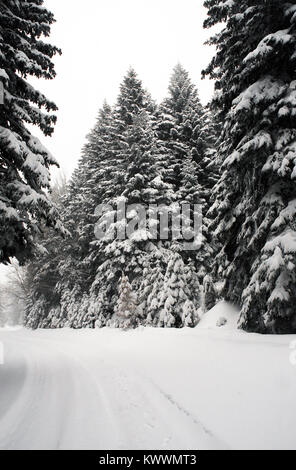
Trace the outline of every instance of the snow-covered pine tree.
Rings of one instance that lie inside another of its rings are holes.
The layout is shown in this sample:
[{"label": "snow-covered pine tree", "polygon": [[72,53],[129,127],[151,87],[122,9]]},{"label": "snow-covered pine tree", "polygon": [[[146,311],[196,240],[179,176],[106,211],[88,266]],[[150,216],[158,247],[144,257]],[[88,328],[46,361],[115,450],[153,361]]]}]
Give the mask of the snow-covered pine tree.
[{"label": "snow-covered pine tree", "polygon": [[159,314],[162,308],[162,298],[164,283],[164,276],[166,269],[166,252],[160,249],[152,252],[151,255],[146,257],[143,273],[143,278],[139,290],[139,296],[141,313],[147,326],[157,326],[159,319]]},{"label": "snow-covered pine tree", "polygon": [[197,312],[201,306],[202,298],[202,290],[200,282],[200,277],[199,273],[196,268],[194,260],[190,259],[185,261],[185,269],[184,269],[188,291],[190,294],[190,300],[194,306],[195,312]]},{"label": "snow-covered pine tree", "polygon": [[[42,241],[46,251],[31,262],[28,267],[31,271],[35,272],[33,286],[28,305],[26,317],[34,317],[34,305],[36,305],[40,293],[43,297],[44,314],[48,322],[48,326],[52,326],[52,321],[61,326],[65,325],[76,328],[82,327],[88,322],[94,325],[93,317],[95,309],[99,317],[100,304],[97,300],[88,297],[89,288],[95,276],[97,265],[88,258],[90,250],[90,244],[94,237],[95,220],[94,216],[95,208],[104,196],[105,186],[107,179],[102,176],[108,173],[111,152],[110,147],[111,138],[112,109],[105,103],[99,115],[95,126],[88,136],[77,168],[74,172],[69,185],[62,189],[60,198],[54,186],[53,192],[65,226],[72,235],[65,240],[59,240],[50,230]],[[49,289],[39,289],[45,281]],[[59,305],[60,309],[58,316],[56,311]],[[45,321],[39,315],[41,322]]]},{"label": "snow-covered pine tree", "polygon": [[160,315],[163,308],[164,299],[163,295],[164,281],[164,275],[162,269],[160,269],[160,265],[155,266],[155,271],[152,275],[151,279],[153,280],[153,275],[154,273],[154,283],[152,286],[152,290],[147,299],[146,322],[146,326],[158,326],[160,319]]},{"label": "snow-covered pine tree", "polygon": [[216,80],[216,96],[213,103],[225,121],[220,156],[223,163],[223,174],[215,190],[216,201],[211,211],[216,217],[216,233],[223,246],[222,255],[217,260],[217,267],[225,281],[223,297],[242,306],[241,326],[247,330],[263,332],[296,332],[296,228],[295,224],[296,204],[296,115],[295,111],[296,95],[295,49],[296,45],[296,2],[242,0],[238,2],[225,0],[206,0],[209,15],[204,26],[209,27],[221,22],[225,23],[222,31],[214,36],[209,42],[217,47],[217,53],[205,72]]},{"label": "snow-covered pine tree", "polygon": [[[136,77],[134,71],[130,70],[123,82],[115,110],[114,117],[118,131],[118,147],[115,151],[117,163],[113,174],[111,171],[112,182],[109,186],[109,190],[103,202],[111,207],[111,213],[115,212],[119,203],[124,203],[127,209],[132,203],[145,210],[145,217],[149,212],[149,204],[163,204],[168,205],[175,196],[171,185],[163,181],[162,176],[163,163],[166,156],[154,130],[154,105],[149,96],[144,90],[141,83]],[[141,284],[145,261],[151,250],[155,249],[157,242],[150,234],[149,217],[143,225],[140,218],[129,238],[121,239],[107,236],[92,243],[91,252],[91,257],[98,265],[97,275],[91,290],[92,295],[99,294],[100,290],[105,292],[105,312],[101,312],[105,318],[112,316],[116,300],[117,286],[122,271],[126,272],[129,277],[133,287],[138,290]],[[119,227],[128,228],[129,224],[136,220],[131,212],[126,219],[123,213],[123,220],[115,220],[112,226],[116,232]]]},{"label": "snow-covered pine tree", "polygon": [[203,182],[204,189],[200,186],[199,191],[203,193],[199,195],[200,199],[206,195],[205,189],[214,184],[213,176],[216,174],[215,161],[214,156],[212,159],[212,166],[210,159],[216,137],[215,127],[211,124],[210,114],[201,104],[197,88],[192,82],[187,71],[179,64],[174,68],[169,85],[169,95],[162,103],[158,112],[158,133],[161,140],[165,143],[167,150],[170,154],[169,165],[171,181],[178,188],[183,185],[179,175],[185,158],[188,155],[196,164],[195,175],[196,173],[196,185]]},{"label": "snow-covered pine tree", "polygon": [[120,282],[119,291],[119,297],[115,307],[115,315],[113,321],[114,326],[126,330],[136,328],[139,324],[139,310],[137,302],[137,297],[133,291],[128,279],[126,275],[122,275]]},{"label": "snow-covered pine tree", "polygon": [[[149,204],[168,203],[169,196],[174,194],[169,184],[163,184],[158,167],[158,158],[162,158],[158,151],[152,129],[149,123],[149,116],[143,115],[135,120],[135,124],[126,132],[126,138],[129,144],[126,148],[126,169],[123,179],[125,188],[122,194],[109,200],[110,207],[115,211],[118,203],[124,203],[127,211],[131,205],[135,205],[133,210],[124,215],[124,220],[115,220],[113,225],[115,238],[107,236],[92,243],[92,249],[100,263],[95,281],[92,288],[92,292],[98,292],[102,290],[108,293],[109,300],[106,306],[109,311],[116,298],[116,285],[123,269],[128,274],[134,288],[139,289],[142,280],[145,263],[151,252],[158,249],[159,240],[155,240],[150,230],[149,209]],[[117,238],[119,226],[126,230],[126,235],[124,239]],[[134,224],[133,231],[128,232],[130,224]],[[144,218],[140,219],[143,214]]]},{"label": "snow-covered pine tree", "polygon": [[134,126],[136,118],[140,116],[145,110],[152,119],[156,111],[156,105],[148,92],[144,88],[142,82],[138,77],[134,69],[130,67],[120,86],[120,90],[112,116],[113,120],[112,129],[112,146],[109,146],[109,150],[112,149],[114,155],[110,158],[109,175],[108,182],[112,181],[112,186],[108,185],[108,190],[105,195],[105,199],[101,202],[108,203],[116,195],[121,195],[125,188],[125,182],[124,177],[127,166],[127,162],[125,152],[129,144],[126,140],[126,132],[129,131],[130,126]]},{"label": "snow-covered pine tree", "polygon": [[[203,277],[212,270],[212,262],[215,257],[216,249],[216,244],[212,242],[209,226],[209,221],[206,215],[210,206],[210,201],[212,190],[218,176],[215,147],[217,136],[217,131],[213,117],[209,110],[203,107],[200,101],[198,91],[192,82],[187,71],[178,63],[173,72],[169,87],[169,95],[163,102],[160,107],[158,129],[159,136],[162,140],[167,152],[166,173],[168,180],[174,185],[176,192],[176,199],[179,205],[189,202],[192,206],[200,204],[202,213],[202,224],[199,236],[199,247],[189,252],[183,251],[183,258],[187,263],[190,258],[194,259],[199,278],[199,282],[202,283]],[[193,220],[191,210],[189,222]]]},{"label": "snow-covered pine tree", "polygon": [[112,165],[116,166],[116,162],[112,162],[113,153],[112,108],[105,102],[100,111],[95,125],[87,137],[87,141],[82,150],[82,154],[77,167],[71,179],[67,196],[63,202],[63,208],[65,223],[72,236],[65,249],[64,260],[60,267],[64,280],[64,288],[71,289],[79,286],[82,292],[88,292],[96,272],[97,266],[93,259],[89,259],[90,251],[90,245],[93,240],[96,220],[94,215],[96,207],[104,200],[112,182],[110,175]]},{"label": "snow-covered pine tree", "polygon": [[13,255],[23,262],[34,248],[34,238],[43,223],[61,229],[58,213],[46,193],[50,183],[49,167],[58,163],[44,147],[39,140],[30,133],[26,124],[37,125],[45,135],[51,135],[57,118],[50,112],[57,110],[57,106],[28,83],[27,76],[33,76],[40,78],[53,79],[55,75],[52,59],[55,54],[61,52],[57,48],[41,40],[42,36],[49,37],[51,25],[54,21],[52,13],[43,7],[43,0],[20,1],[16,0],[1,0],[0,5],[0,23],[1,27],[0,44],[0,81],[4,88],[4,103],[0,105],[0,262],[8,262]]},{"label": "snow-covered pine tree", "polygon": [[169,252],[169,258],[163,287],[162,298],[162,309],[160,313],[158,326],[163,327],[172,327],[179,328],[183,326],[195,327],[198,321],[198,316],[192,300],[193,292],[190,292],[188,281],[188,272],[180,254],[173,251]]}]

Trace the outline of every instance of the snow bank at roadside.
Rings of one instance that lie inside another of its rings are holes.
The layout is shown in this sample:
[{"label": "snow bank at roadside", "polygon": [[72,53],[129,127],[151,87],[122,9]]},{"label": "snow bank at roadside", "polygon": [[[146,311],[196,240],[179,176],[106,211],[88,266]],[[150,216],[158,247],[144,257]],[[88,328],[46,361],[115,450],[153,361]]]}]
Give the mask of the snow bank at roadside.
[{"label": "snow bank at roadside", "polygon": [[198,328],[207,328],[205,329],[214,328],[221,328],[230,330],[234,330],[238,328],[239,313],[239,309],[227,302],[221,301],[212,309],[208,312],[203,315],[197,327]]}]

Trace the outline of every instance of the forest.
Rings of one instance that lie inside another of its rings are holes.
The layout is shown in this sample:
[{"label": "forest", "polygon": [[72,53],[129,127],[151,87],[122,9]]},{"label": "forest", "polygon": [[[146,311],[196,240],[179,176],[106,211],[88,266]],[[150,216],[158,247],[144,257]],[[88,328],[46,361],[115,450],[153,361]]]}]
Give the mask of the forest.
[{"label": "forest", "polygon": [[[18,263],[11,289],[0,294],[21,303],[24,325],[29,328],[100,328],[108,326],[127,329],[143,326],[167,328],[195,327],[205,313],[223,299],[240,308],[239,327],[248,332],[279,334],[296,332],[296,71],[296,3],[273,0],[206,0],[207,17],[204,26],[207,30],[220,24],[220,30],[207,41],[216,48],[216,53],[202,74],[215,81],[215,95],[207,106],[202,105],[197,88],[181,63],[177,64],[171,74],[166,98],[158,104],[146,89],[133,67],[129,68],[121,83],[116,102],[103,105],[83,147],[78,165],[69,181],[51,182],[51,169],[59,163],[31,132],[31,126],[37,126],[47,137],[54,132],[57,106],[30,83],[30,77],[55,79],[54,56],[62,51],[47,41],[55,17],[40,0],[20,1],[6,0],[0,3],[0,81],[3,91],[3,103],[0,108],[0,263]],[[138,212],[128,211],[122,219],[115,212],[121,202],[151,214],[151,207],[166,207],[168,222],[167,237],[161,237],[159,218],[154,219],[154,237],[151,236],[151,219],[143,225]],[[200,208],[199,244],[195,247],[176,236],[170,222],[176,214],[194,237],[193,219],[196,208]],[[104,207],[104,220],[113,220],[104,237],[97,237],[98,206]],[[133,218],[134,232],[128,237],[113,237],[114,228],[126,229]],[[188,206],[187,221],[177,211]]]}]

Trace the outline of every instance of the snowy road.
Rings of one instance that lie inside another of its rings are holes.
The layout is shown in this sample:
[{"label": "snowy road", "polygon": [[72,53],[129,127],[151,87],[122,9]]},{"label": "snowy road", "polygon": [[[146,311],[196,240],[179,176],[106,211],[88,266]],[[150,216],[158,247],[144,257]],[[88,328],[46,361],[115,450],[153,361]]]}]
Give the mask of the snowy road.
[{"label": "snowy road", "polygon": [[0,330],[0,341],[4,342],[5,362],[0,368],[0,449],[212,449],[243,448],[296,448],[295,430],[296,414],[296,369],[289,361],[289,344],[293,337],[263,337],[232,331],[198,329],[177,331],[148,329],[131,332],[123,332],[110,330],[92,331],[72,331],[68,330],[31,332],[23,330],[14,331]]}]

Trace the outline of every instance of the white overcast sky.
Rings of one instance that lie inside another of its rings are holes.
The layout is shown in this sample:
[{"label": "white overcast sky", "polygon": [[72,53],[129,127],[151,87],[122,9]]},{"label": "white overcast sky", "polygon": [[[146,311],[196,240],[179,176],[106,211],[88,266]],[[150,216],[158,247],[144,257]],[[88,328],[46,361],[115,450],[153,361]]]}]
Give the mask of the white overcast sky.
[{"label": "white overcast sky", "polygon": [[[212,48],[203,44],[212,32],[203,29],[202,25],[206,14],[202,0],[45,0],[45,6],[53,12],[57,21],[53,27],[50,42],[63,49],[63,56],[55,58],[57,77],[52,81],[33,80],[34,85],[57,103],[59,109],[57,126],[53,137],[49,138],[42,137],[42,141],[55,156],[68,177],[76,166],[85,137],[94,124],[99,109],[105,98],[111,105],[115,102],[121,82],[129,66],[133,66],[146,87],[158,102],[166,96],[169,79],[173,68],[178,61],[188,70],[193,81],[198,85],[202,102],[208,102],[213,92],[213,83],[206,80],[201,80],[201,71],[208,63],[214,52]],[[40,137],[39,132],[34,133]]]}]

